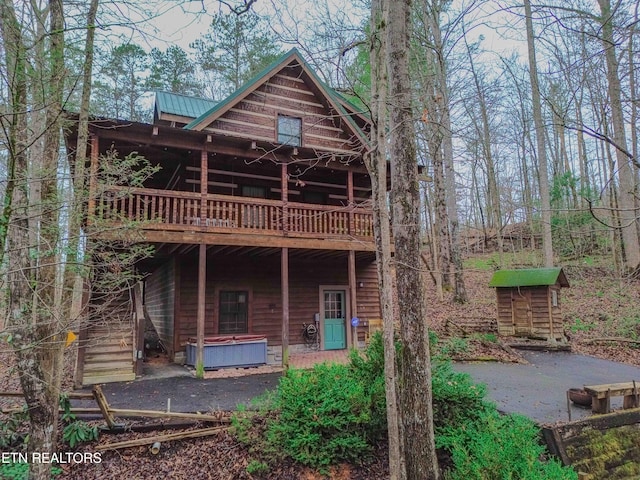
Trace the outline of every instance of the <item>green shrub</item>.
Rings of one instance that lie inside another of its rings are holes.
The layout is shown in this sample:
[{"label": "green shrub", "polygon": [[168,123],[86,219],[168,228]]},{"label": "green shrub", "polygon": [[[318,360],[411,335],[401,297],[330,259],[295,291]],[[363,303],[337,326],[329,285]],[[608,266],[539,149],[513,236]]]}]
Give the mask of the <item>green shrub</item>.
[{"label": "green shrub", "polygon": [[456,337],[452,337],[439,344],[438,353],[442,356],[452,358],[464,353],[468,352],[469,348],[468,340],[464,338]]},{"label": "green shrub", "polygon": [[266,463],[256,460],[251,460],[248,464],[246,468],[247,473],[254,475],[263,475],[269,472],[270,468]]},{"label": "green shrub", "polygon": [[577,480],[577,474],[570,468],[564,468],[557,460],[541,461],[546,450],[539,443],[539,430],[531,420],[519,415],[501,415],[494,409],[485,409],[477,419],[469,423],[444,426],[436,438],[436,444],[450,453],[453,466],[444,476],[448,480]]},{"label": "green shrub", "polygon": [[28,415],[26,406],[20,411],[9,414],[6,414],[4,419],[0,423],[0,451],[11,451],[24,450],[28,442],[29,434]]},{"label": "green shrub", "polygon": [[[368,458],[376,442],[386,435],[386,403],[384,379],[384,355],[382,338],[378,332],[364,353],[351,351],[349,365],[322,364],[309,371],[290,370],[281,379],[276,394],[262,402],[262,409],[257,415],[239,411],[233,420],[236,436],[248,446],[252,456],[258,456],[246,467],[249,473],[263,474],[269,466],[287,457],[326,473],[329,465],[342,461],[359,462]],[[493,404],[485,401],[486,387],[473,383],[469,374],[453,371],[450,361],[435,357],[432,361],[433,410],[437,447],[451,457],[452,467],[444,477],[453,480],[567,480],[576,478],[575,473],[554,461],[547,463],[540,461],[545,449],[538,443],[538,430],[532,422],[517,416],[501,417]],[[434,335],[429,337],[433,347],[438,338]]]},{"label": "green shrub", "polygon": [[[17,463],[0,463],[0,479],[9,480],[28,480],[29,476],[29,464],[19,462]],[[62,469],[57,466],[52,466],[51,471],[51,479],[62,473]]]},{"label": "green shrub", "polygon": [[348,366],[336,364],[319,364],[310,371],[291,369],[280,381],[278,389],[279,397],[276,406],[279,412],[278,420],[270,422],[267,428],[267,435],[269,442],[281,446],[285,453],[300,463],[318,468],[322,468],[342,460],[357,461],[368,456],[371,451],[369,440],[371,436],[372,404],[364,384],[353,377]]},{"label": "green shrub", "polygon": [[71,412],[71,405],[68,396],[64,395],[60,395],[60,405],[63,410],[62,417],[62,421],[64,425],[62,436],[63,440],[73,449],[77,444],[89,441],[96,440],[98,437],[98,430],[97,426],[92,426],[81,420],[77,420],[75,414]]}]

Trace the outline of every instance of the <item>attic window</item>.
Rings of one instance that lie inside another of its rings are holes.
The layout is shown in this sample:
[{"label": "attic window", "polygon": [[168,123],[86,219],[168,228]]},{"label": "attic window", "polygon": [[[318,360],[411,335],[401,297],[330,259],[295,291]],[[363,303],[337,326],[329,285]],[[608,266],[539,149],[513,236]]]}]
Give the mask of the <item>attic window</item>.
[{"label": "attic window", "polygon": [[301,146],[302,132],[302,119],[300,118],[282,115],[278,115],[278,143],[294,146]]}]

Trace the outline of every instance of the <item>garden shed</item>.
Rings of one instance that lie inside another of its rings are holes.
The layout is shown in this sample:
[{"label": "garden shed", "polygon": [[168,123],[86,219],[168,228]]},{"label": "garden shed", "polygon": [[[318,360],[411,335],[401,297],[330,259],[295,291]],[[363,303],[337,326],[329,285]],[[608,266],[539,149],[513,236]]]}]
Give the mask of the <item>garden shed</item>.
[{"label": "garden shed", "polygon": [[501,335],[540,338],[550,340],[564,340],[560,294],[562,287],[570,287],[562,267],[509,270],[500,270],[494,273],[488,286],[496,288],[498,333]]}]

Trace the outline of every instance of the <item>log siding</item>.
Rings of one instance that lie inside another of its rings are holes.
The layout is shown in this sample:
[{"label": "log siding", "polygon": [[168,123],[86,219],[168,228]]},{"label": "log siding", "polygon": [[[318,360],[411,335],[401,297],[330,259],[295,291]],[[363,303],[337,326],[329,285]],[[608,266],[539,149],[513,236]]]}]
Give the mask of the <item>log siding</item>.
[{"label": "log siding", "polygon": [[[218,254],[208,255],[205,309],[205,336],[218,335],[219,297],[221,291],[249,291],[249,319],[248,334],[266,335],[269,345],[281,345],[283,313],[280,274],[280,257],[276,255],[251,257],[246,255],[237,256]],[[289,314],[290,319],[289,338],[292,345],[304,343],[301,333],[303,323],[310,323],[318,311],[320,285],[336,284],[347,285],[347,255],[336,258],[330,258],[315,262],[313,258],[293,257],[289,259],[289,293],[290,297]],[[174,347],[176,352],[184,349],[188,339],[196,335],[197,297],[197,276],[186,272],[196,272],[197,260],[196,256],[185,256],[177,259],[181,266],[180,290],[177,308],[179,312],[176,322]],[[380,307],[378,293],[375,260],[356,261],[357,309],[359,317],[364,321],[380,318]]]}]

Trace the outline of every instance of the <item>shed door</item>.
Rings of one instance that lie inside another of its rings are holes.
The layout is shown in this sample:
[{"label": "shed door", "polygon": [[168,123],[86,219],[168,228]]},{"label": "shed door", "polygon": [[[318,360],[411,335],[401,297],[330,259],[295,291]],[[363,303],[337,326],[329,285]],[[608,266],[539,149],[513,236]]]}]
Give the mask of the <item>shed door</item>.
[{"label": "shed door", "polygon": [[520,291],[514,290],[512,293],[512,310],[513,316],[514,334],[517,336],[526,336],[532,334],[532,323],[531,300],[530,291]]}]

